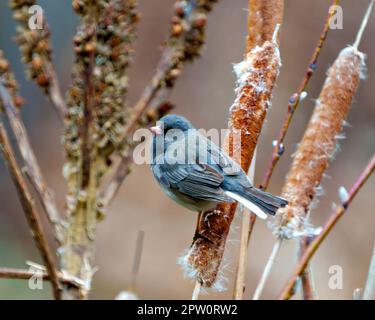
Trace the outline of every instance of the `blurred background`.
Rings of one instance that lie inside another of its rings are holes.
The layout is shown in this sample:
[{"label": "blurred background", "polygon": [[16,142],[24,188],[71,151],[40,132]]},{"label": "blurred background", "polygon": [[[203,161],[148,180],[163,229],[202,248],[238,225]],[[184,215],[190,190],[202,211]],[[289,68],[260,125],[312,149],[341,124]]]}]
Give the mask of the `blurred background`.
[{"label": "blurred background", "polygon": [[[192,280],[185,278],[177,260],[191,243],[196,221],[196,214],[179,207],[166,197],[156,184],[147,165],[137,167],[124,183],[120,192],[108,211],[108,216],[97,228],[96,265],[99,269],[94,277],[92,299],[112,299],[122,290],[126,289],[129,281],[138,230],[145,230],[145,241],[137,284],[137,294],[144,299],[190,299],[194,284]],[[231,64],[241,61],[244,50],[247,21],[247,0],[220,1],[209,16],[206,46],[200,59],[188,66],[178,80],[171,100],[177,107],[175,111],[187,117],[199,128],[226,128],[228,110],[234,99],[234,77]],[[374,176],[361,191],[345,215],[314,257],[312,264],[317,292],[320,299],[351,299],[353,290],[364,285],[374,243],[375,203],[374,195],[375,181]],[[271,155],[272,143],[280,129],[287,107],[288,98],[297,89],[319,37],[331,0],[286,0],[281,36],[282,69],[274,91],[272,107],[268,113],[258,148],[255,183],[259,184]],[[312,212],[312,221],[317,226],[323,224],[329,216],[333,202],[338,202],[337,190],[341,186],[350,187],[375,150],[375,43],[371,40],[375,31],[375,13],[373,13],[359,49],[367,55],[368,78],[361,83],[348,120],[350,126],[345,128],[346,139],[341,142],[341,149],[328,171],[323,183],[324,193],[318,205]],[[22,114],[34,148],[49,185],[54,189],[61,211],[65,208],[66,185],[61,173],[64,155],[60,140],[62,128],[52,107],[33,82],[26,81],[18,49],[14,41],[15,25],[6,1],[0,1],[0,47],[10,61],[26,102]],[[291,156],[303,134],[324,80],[325,73],[341,49],[353,42],[369,0],[343,0],[343,30],[331,30],[320,57],[317,70],[308,88],[308,95],[297,110],[286,140],[286,151],[273,176],[269,191],[279,194],[291,161]],[[140,20],[135,50],[134,62],[131,66],[129,104],[134,103],[153,74],[160,55],[163,41],[167,36],[173,11],[173,0],[139,0]],[[11,179],[1,158],[0,165],[0,267],[27,268],[25,260],[41,262],[30,234]],[[68,89],[73,58],[72,40],[78,20],[71,7],[71,1],[45,1],[40,1],[51,28],[55,63],[64,92]],[[245,298],[250,299],[275,240],[263,221],[257,221],[249,247]],[[225,292],[206,291],[200,298],[211,299],[231,299],[238,254],[240,217],[235,217],[227,245],[223,270],[227,283]],[[295,265],[295,243],[291,241],[284,244],[265,289],[263,298],[276,298]],[[26,281],[0,279],[0,299],[29,299],[52,298],[48,284],[41,290],[29,290]],[[332,264],[343,267],[343,290],[332,290],[328,288],[329,268]]]}]

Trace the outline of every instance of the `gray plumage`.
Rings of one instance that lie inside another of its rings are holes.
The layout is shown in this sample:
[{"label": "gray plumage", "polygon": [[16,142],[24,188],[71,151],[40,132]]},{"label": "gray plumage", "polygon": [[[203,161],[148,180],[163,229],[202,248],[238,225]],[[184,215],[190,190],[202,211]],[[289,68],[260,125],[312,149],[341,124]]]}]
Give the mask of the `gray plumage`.
[{"label": "gray plumage", "polygon": [[[152,161],[151,168],[156,179],[165,193],[176,202],[193,211],[204,211],[214,208],[218,202],[229,202],[238,201],[262,218],[266,217],[265,213],[274,215],[278,208],[286,205],[287,201],[256,188],[254,188],[242,168],[215,144],[198,132],[187,119],[177,115],[167,115],[160,119],[162,127],[154,127],[153,145]],[[176,164],[176,158],[179,160]]]}]

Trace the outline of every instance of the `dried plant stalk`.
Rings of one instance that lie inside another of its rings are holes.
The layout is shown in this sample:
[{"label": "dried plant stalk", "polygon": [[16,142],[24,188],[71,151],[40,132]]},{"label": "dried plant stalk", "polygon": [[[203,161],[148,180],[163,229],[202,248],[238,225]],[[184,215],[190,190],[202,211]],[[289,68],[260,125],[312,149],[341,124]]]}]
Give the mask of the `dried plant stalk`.
[{"label": "dried plant stalk", "polygon": [[375,300],[375,245],[373,249],[373,250],[367,278],[365,288],[363,294],[363,300]]},{"label": "dried plant stalk", "polygon": [[53,224],[57,241],[61,244],[64,238],[64,230],[61,223],[61,219],[53,193],[48,187],[44,178],[33,150],[29,141],[29,139],[18,108],[19,104],[22,99],[18,96],[18,90],[16,81],[12,72],[10,71],[9,64],[3,55],[2,51],[0,49],[0,76],[2,79],[2,83],[0,83],[0,105],[6,115],[18,143],[18,146],[24,160],[29,178],[35,189],[39,197],[44,210],[47,214],[49,221]]},{"label": "dried plant stalk", "polygon": [[[230,109],[229,128],[229,133],[227,137],[226,150],[242,167],[246,172],[249,168],[250,164],[268,107],[269,107],[272,90],[279,71],[280,63],[279,51],[276,42],[267,41],[261,47],[257,47],[248,54],[243,62],[234,67],[237,74],[238,84],[236,91],[237,98]],[[183,264],[204,287],[211,287],[214,283],[219,270],[220,263],[223,255],[226,238],[228,234],[230,225],[236,210],[236,204],[220,203],[215,209],[202,214],[199,222],[197,231],[201,236],[195,239],[187,255],[183,259]],[[235,144],[240,139],[240,145]]]},{"label": "dried plant stalk", "polygon": [[90,287],[90,283],[93,272],[93,244],[97,223],[104,213],[99,194],[99,189],[103,175],[108,172],[111,164],[111,156],[116,151],[120,151],[123,146],[121,135],[125,120],[125,115],[123,108],[128,83],[126,71],[130,61],[131,43],[134,37],[134,25],[138,18],[135,8],[135,1],[109,0],[94,1],[90,0],[78,0],[73,2],[73,7],[81,17],[81,24],[74,39],[76,56],[73,74],[73,84],[70,90],[68,103],[69,107],[64,138],[67,161],[64,167],[64,175],[68,182],[68,191],[67,204],[69,217],[67,238],[62,255],[62,267],[70,274],[86,281],[87,286],[80,293],[80,298],[86,298]]},{"label": "dried plant stalk", "polygon": [[7,134],[2,123],[0,121],[0,150],[3,155],[12,178],[16,186],[19,198],[28,222],[30,227],[31,233],[35,241],[37,247],[45,264],[51,279],[52,287],[54,296],[57,300],[61,299],[61,289],[56,265],[48,244],[41,222],[40,216],[36,208],[31,194],[28,190],[26,182],[18,165]]},{"label": "dried plant stalk", "polygon": [[305,228],[305,221],[312,202],[316,194],[316,189],[322,180],[323,174],[333,156],[337,146],[337,139],[340,135],[361,77],[364,67],[364,54],[360,53],[355,47],[348,47],[341,51],[338,57],[327,73],[327,77],[314,111],[302,140],[294,156],[293,162],[282,191],[282,197],[286,198],[289,202],[288,206],[278,211],[275,222],[275,233],[282,238],[291,238],[308,234],[309,230]]},{"label": "dried plant stalk", "polygon": [[36,82],[36,83],[52,101],[62,120],[67,109],[65,102],[60,90],[55,70],[52,61],[52,51],[50,43],[50,33],[48,24],[45,21],[44,17],[39,17],[43,23],[42,28],[33,30],[28,27],[30,17],[29,8],[37,4],[37,0],[10,0],[10,6],[14,12],[13,17],[19,22],[19,26],[17,29],[17,41],[20,46],[23,61],[27,67],[27,74],[29,78]]},{"label": "dried plant stalk", "polygon": [[[35,276],[35,271],[31,270],[22,269],[4,268],[0,268],[0,278],[13,279],[28,280]],[[58,272],[59,281],[63,284],[69,286],[79,288],[82,284],[78,280],[61,273],[62,272]],[[41,275],[43,279],[44,280],[51,281],[51,276],[46,272],[41,270]]]},{"label": "dried plant stalk", "polygon": [[250,52],[253,48],[257,46],[261,46],[265,41],[271,41],[273,37],[274,31],[277,25],[281,24],[283,16],[284,8],[284,0],[249,0],[248,30],[247,43],[247,52]]}]

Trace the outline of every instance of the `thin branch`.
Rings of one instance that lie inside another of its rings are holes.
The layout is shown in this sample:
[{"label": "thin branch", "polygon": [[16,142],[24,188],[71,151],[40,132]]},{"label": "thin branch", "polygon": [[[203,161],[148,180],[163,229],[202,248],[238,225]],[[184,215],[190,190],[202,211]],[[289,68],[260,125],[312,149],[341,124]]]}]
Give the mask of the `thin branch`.
[{"label": "thin branch", "polygon": [[[304,271],[301,276],[302,290],[303,299],[306,300],[316,300],[317,296],[316,292],[315,292],[313,279],[312,270],[311,266],[309,265]],[[310,237],[305,237],[305,239],[301,240],[300,243],[300,250],[299,257],[301,257],[306,248],[311,242],[312,238]]]},{"label": "thin branch", "polygon": [[196,281],[195,284],[192,296],[192,300],[198,300],[201,287],[201,286],[200,282]]},{"label": "thin branch", "polygon": [[322,231],[311,243],[306,249],[304,253],[298,263],[294,271],[292,276],[287,283],[279,297],[280,301],[281,300],[289,299],[292,295],[293,289],[297,280],[301,275],[307,266],[313,256],[320,246],[324,240],[344,214],[351,203],[359,191],[374,171],[375,169],[375,154],[374,154],[366,167],[355,182],[351,188],[348,194],[348,198],[339,206],[335,210],[325,225]]},{"label": "thin branch", "polygon": [[[234,293],[233,296],[235,300],[242,300],[244,294],[245,288],[246,272],[247,262],[248,254],[247,256],[248,247],[248,243],[249,237],[248,239],[251,217],[255,215],[247,210],[243,209],[242,214],[241,235],[240,242],[239,257],[237,271],[235,281]],[[254,180],[255,171],[256,155],[256,149],[255,151],[251,163],[248,176],[252,184]]]},{"label": "thin branch", "polygon": [[64,229],[62,225],[56,202],[52,191],[48,188],[31,145],[24,125],[17,108],[16,108],[8,91],[4,85],[0,82],[0,96],[6,114],[14,134],[17,140],[17,144],[19,148],[27,169],[27,171],[30,181],[33,185],[39,198],[44,210],[47,214],[48,219],[54,228],[56,240],[61,244],[64,239]]},{"label": "thin branch", "polygon": [[282,240],[281,238],[277,240],[277,241],[273,247],[272,251],[269,257],[266,265],[263,271],[262,275],[258,284],[256,288],[255,292],[253,296],[253,300],[258,300],[260,297],[263,291],[266,282],[270,274],[272,267],[276,260],[278,254],[280,250],[282,244]]},{"label": "thin branch", "polygon": [[[35,276],[35,272],[25,269],[2,268],[0,268],[0,278],[7,279],[13,279],[28,280],[34,276]],[[73,279],[73,278],[66,275],[61,272],[58,272],[58,277],[60,282],[65,285],[78,288],[83,284],[77,279]],[[43,280],[51,281],[51,277],[50,276],[47,272],[43,271],[41,271],[41,276]]]},{"label": "thin branch", "polygon": [[[278,138],[274,144],[274,147],[272,153],[272,157],[270,161],[263,180],[262,185],[262,189],[267,189],[271,177],[273,172],[285,149],[284,144],[284,140],[288,131],[290,124],[294,114],[297,109],[309,82],[317,67],[317,63],[319,55],[327,37],[328,31],[330,28],[330,23],[334,13],[331,9],[329,12],[322,31],[318,42],[315,48],[307,69],[303,78],[297,90],[297,92],[292,95],[289,101],[287,109],[288,111],[278,137]],[[339,0],[334,0],[331,5],[339,5]]]},{"label": "thin branch", "polygon": [[363,300],[375,300],[375,244],[374,246],[371,261],[369,267],[369,269],[365,287],[363,295]]},{"label": "thin branch", "polygon": [[130,284],[129,286],[131,291],[134,291],[136,286],[136,282],[140,267],[140,263],[143,249],[144,235],[144,231],[140,230],[138,233],[134,258],[133,266],[130,280]]},{"label": "thin branch", "polygon": [[51,279],[54,297],[58,300],[61,299],[61,289],[57,272],[57,268],[53,256],[51,252],[40,220],[40,216],[36,209],[34,202],[30,193],[27,188],[27,185],[18,166],[17,162],[6,132],[1,122],[0,124],[0,140],[1,150],[8,167],[9,171],[16,186],[18,194],[35,241],[38,248],[43,259]]},{"label": "thin branch", "polygon": [[[295,112],[298,107],[302,97],[313,74],[316,69],[318,58],[325,42],[333,15],[333,11],[330,10],[325,21],[324,26],[319,39],[309,63],[308,67],[296,93],[290,98],[287,109],[288,111],[281,129],[278,138],[274,144],[274,148],[272,153],[272,157],[268,166],[265,176],[261,185],[261,188],[265,190],[267,189],[272,175],[275,168],[284,151],[284,141],[292,119]],[[248,240],[249,242],[256,219],[254,214],[250,222]],[[334,0],[332,5],[338,5],[339,1],[338,0]]]},{"label": "thin branch", "polygon": [[375,0],[372,0],[367,9],[364,17],[361,24],[360,28],[358,32],[354,44],[353,42],[353,47],[357,49],[359,45],[365,29],[367,25]]}]

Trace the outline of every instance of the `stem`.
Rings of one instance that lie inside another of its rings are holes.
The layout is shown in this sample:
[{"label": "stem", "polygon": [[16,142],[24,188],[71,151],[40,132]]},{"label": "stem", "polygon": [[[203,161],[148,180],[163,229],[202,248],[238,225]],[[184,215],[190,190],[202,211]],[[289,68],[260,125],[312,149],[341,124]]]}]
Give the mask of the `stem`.
[{"label": "stem", "polygon": [[[256,216],[249,211],[244,209],[242,212],[242,218],[241,233],[239,258],[234,290],[233,296],[235,300],[242,300],[244,295],[245,287],[245,282],[247,262],[248,240],[249,233],[250,229],[251,216]],[[255,172],[256,150],[255,150],[254,154],[249,171],[248,177],[253,184]]]},{"label": "stem", "polygon": [[353,47],[357,49],[359,45],[363,34],[368,22],[375,0],[371,0],[371,1],[367,9],[364,17],[363,17],[361,25],[356,37],[354,44],[353,42]]},{"label": "stem", "polygon": [[136,246],[134,259],[131,277],[130,280],[130,287],[131,291],[134,291],[136,286],[136,280],[139,272],[141,257],[143,248],[144,236],[144,231],[140,230],[138,233],[137,241]]},{"label": "stem", "polygon": [[41,222],[40,216],[35,206],[32,196],[28,190],[26,182],[23,177],[20,168],[19,168],[7,134],[1,122],[0,125],[0,144],[2,153],[17,189],[18,195],[31,230],[37,247],[46,266],[49,276],[50,274],[54,297],[57,301],[61,299],[61,289],[57,272],[57,268],[52,254],[49,247]]},{"label": "stem", "polygon": [[[306,300],[316,300],[316,293],[314,288],[312,270],[311,271],[311,266],[308,266],[304,271],[301,276],[302,287],[302,291],[303,299]],[[309,244],[311,241],[306,237],[300,241],[300,250],[299,257],[301,257],[306,248]]]},{"label": "stem", "polygon": [[192,300],[198,300],[201,287],[201,286],[200,282],[196,281],[195,284],[195,285],[192,296]]},{"label": "stem", "polygon": [[259,300],[260,297],[264,288],[266,282],[270,274],[270,272],[278,254],[280,250],[282,244],[282,240],[280,237],[274,245],[271,253],[269,257],[266,265],[263,272],[260,280],[256,288],[253,298],[253,300]]},{"label": "stem", "polygon": [[17,109],[14,105],[11,97],[6,87],[0,82],[0,97],[3,103],[4,109],[13,132],[16,138],[18,147],[20,151],[26,166],[29,179],[33,186],[47,215],[49,221],[53,226],[55,231],[54,235],[59,244],[63,243],[65,230],[62,225],[56,202],[53,194],[46,183],[31,145],[23,122]]},{"label": "stem", "polygon": [[375,154],[374,154],[366,167],[351,188],[348,195],[348,199],[342,203],[342,205],[336,208],[336,209],[327,222],[324,227],[322,231],[311,243],[306,249],[304,253],[298,263],[294,271],[292,276],[287,283],[279,297],[280,300],[288,299],[292,296],[292,292],[295,284],[298,278],[303,272],[307,266],[309,262],[324,240],[339,220],[344,214],[351,203],[359,191],[374,171],[375,169]]},{"label": "stem", "polygon": [[374,246],[372,256],[370,264],[366,283],[363,296],[363,300],[375,300],[375,244]]},{"label": "stem", "polygon": [[[9,279],[13,279],[28,280],[35,275],[35,272],[24,269],[2,268],[0,268],[0,278]],[[82,285],[79,281],[67,276],[60,272],[58,272],[58,277],[60,282],[65,285],[78,288]],[[51,275],[46,272],[42,271],[42,275],[43,280],[51,281]]]},{"label": "stem", "polygon": [[[327,37],[328,32],[331,20],[333,16],[333,12],[329,12],[327,17],[322,31],[318,42],[315,48],[307,69],[303,78],[298,88],[296,94],[295,92],[289,100],[287,108],[288,111],[276,142],[272,152],[272,157],[270,161],[263,180],[262,185],[262,189],[267,189],[270,179],[277,164],[281,157],[284,152],[284,141],[294,114],[298,107],[301,100],[301,94],[305,91],[310,80],[316,68],[319,55]],[[339,0],[334,0],[332,5],[338,5]]]}]

